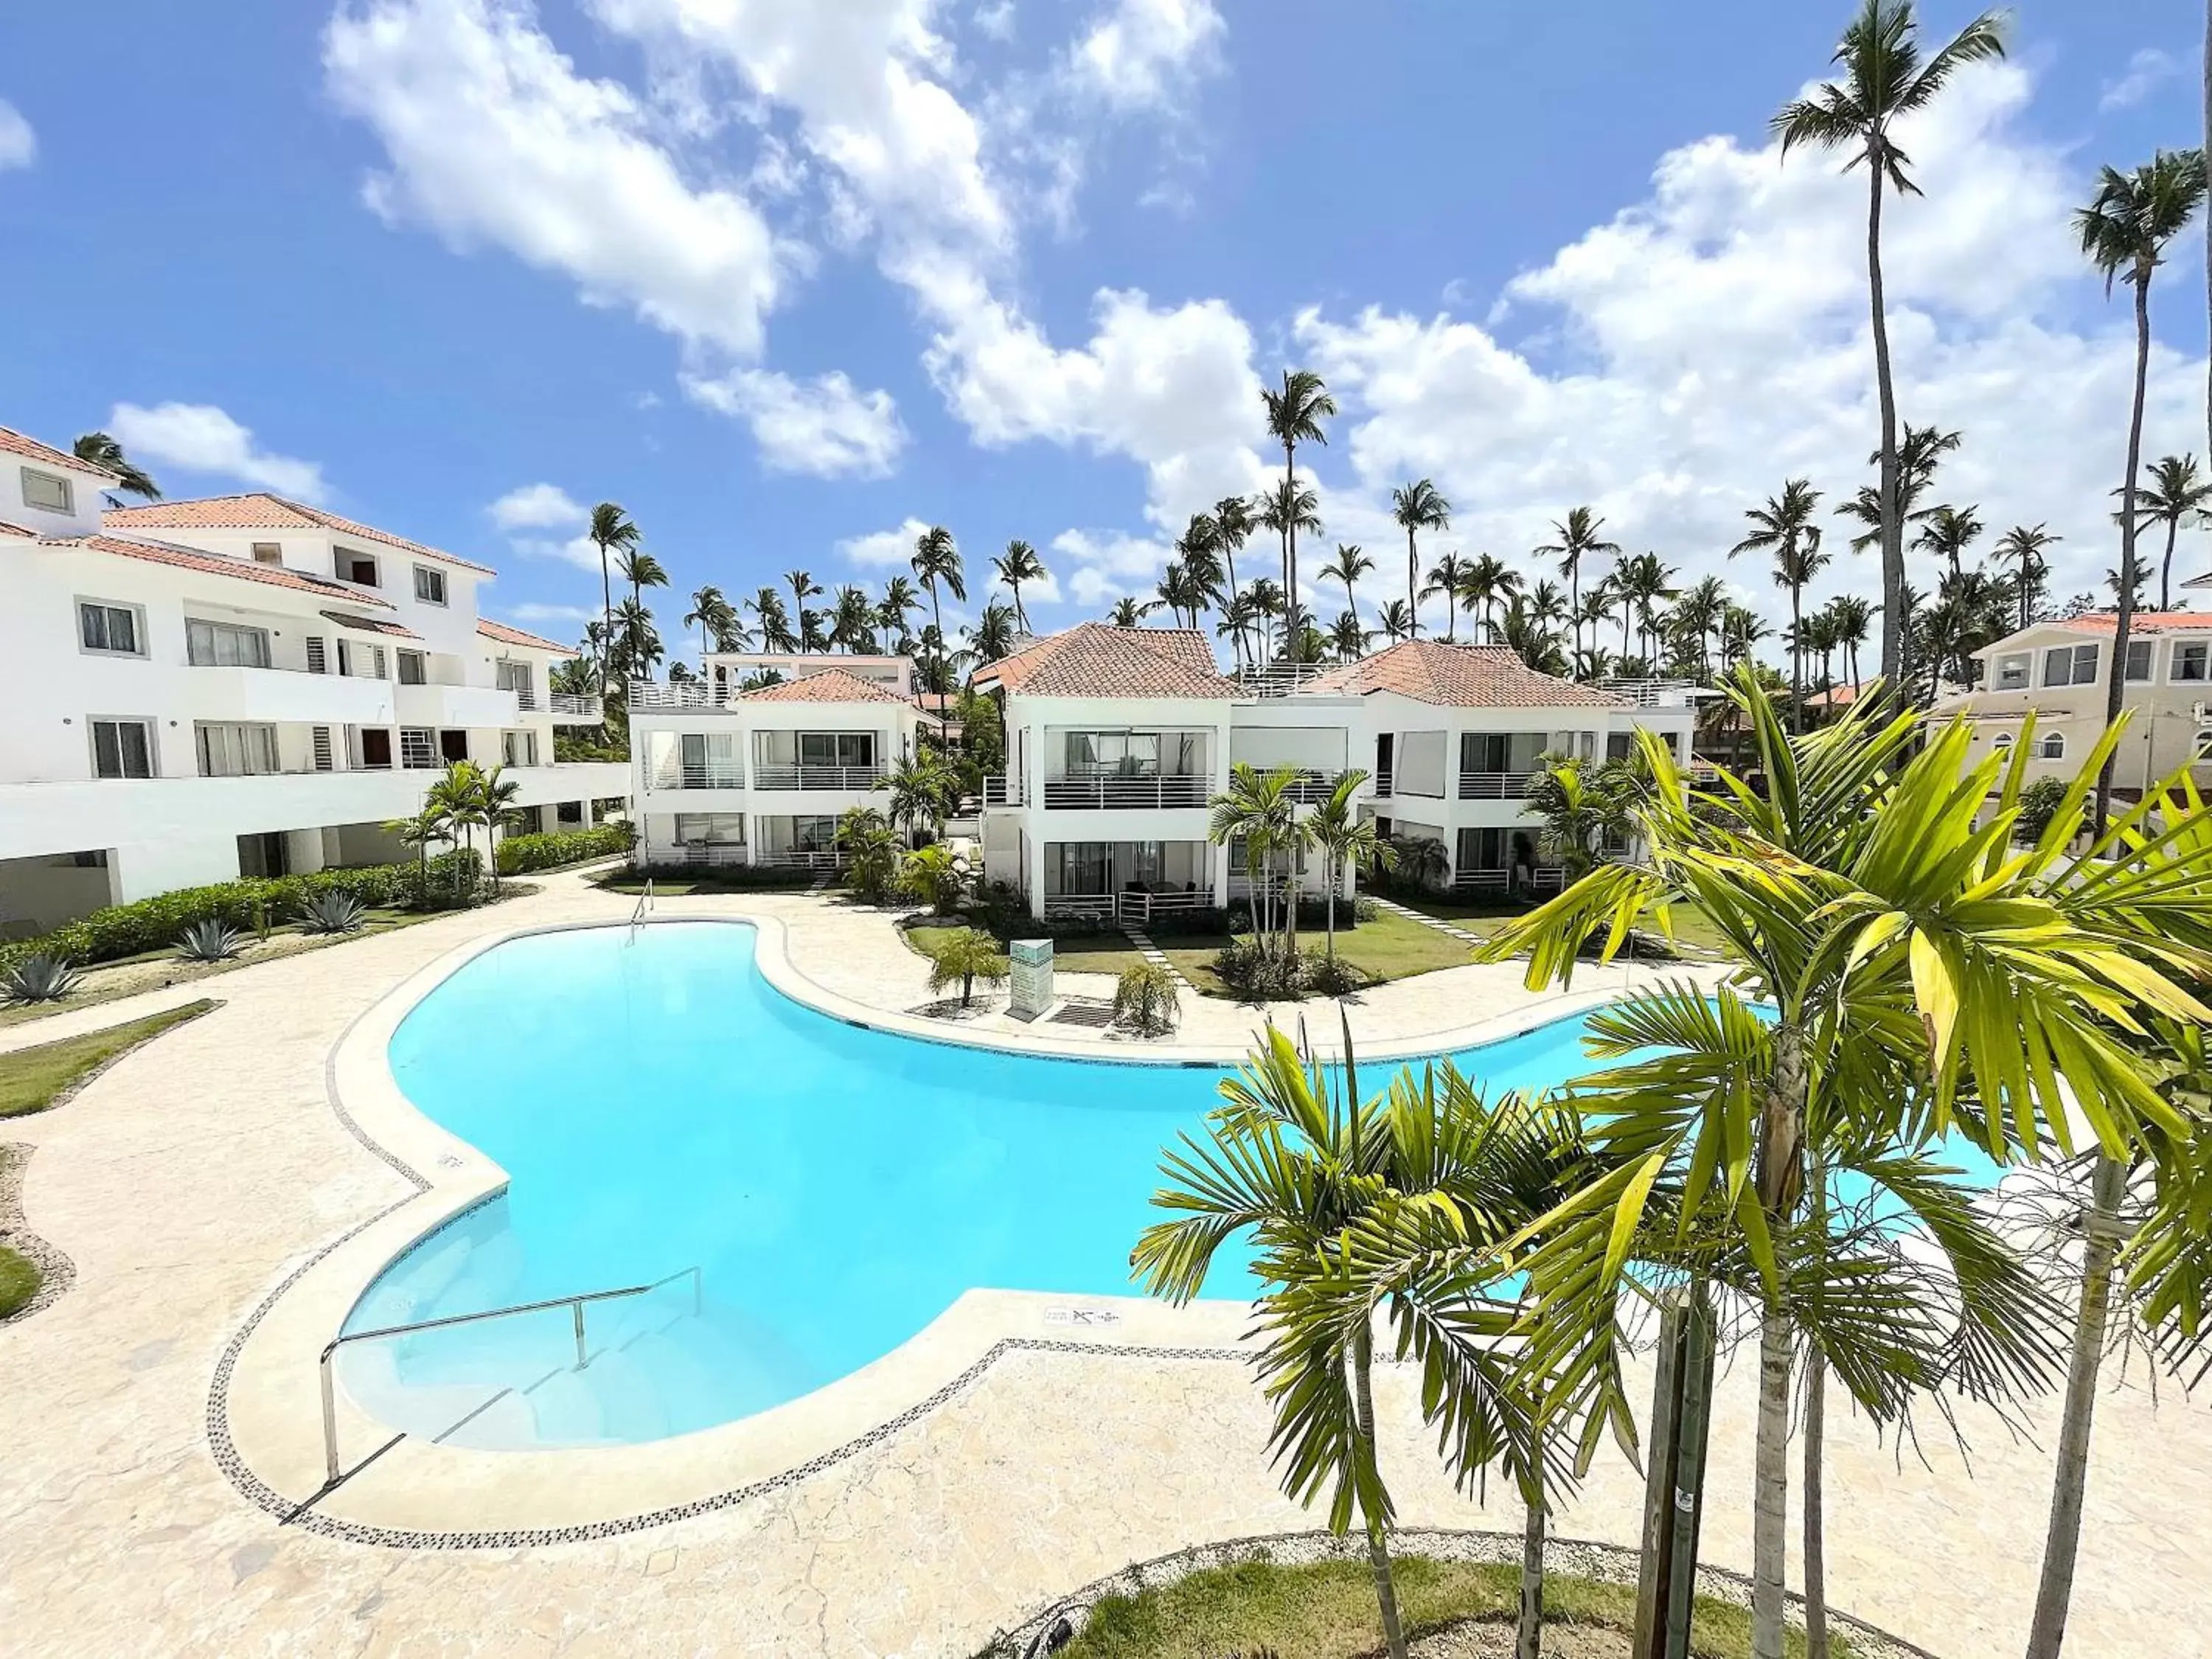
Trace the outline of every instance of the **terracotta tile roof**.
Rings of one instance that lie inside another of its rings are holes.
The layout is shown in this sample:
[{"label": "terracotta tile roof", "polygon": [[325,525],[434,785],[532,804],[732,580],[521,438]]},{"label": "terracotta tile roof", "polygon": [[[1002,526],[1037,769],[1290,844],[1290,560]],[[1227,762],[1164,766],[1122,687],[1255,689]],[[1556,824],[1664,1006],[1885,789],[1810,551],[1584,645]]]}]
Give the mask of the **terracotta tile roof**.
[{"label": "terracotta tile roof", "polygon": [[343,584],[275,565],[264,565],[175,545],[104,534],[81,537],[40,537],[40,545],[82,549],[308,592],[331,600],[390,610],[390,603]]},{"label": "terracotta tile roof", "polygon": [[0,426],[0,450],[50,465],[60,467],[111,482],[117,482],[117,475],[105,468],[77,459],[74,454],[56,448],[11,428]]},{"label": "terracotta tile roof", "polygon": [[[2185,631],[2212,631],[2212,612],[2182,611],[2160,612],[2138,611],[2130,618],[2130,635]],[[2047,624],[2069,631],[2112,635],[2117,629],[2117,615],[2112,612],[2095,612]]]},{"label": "terracotta tile roof", "polygon": [[383,636],[420,641],[422,636],[394,621],[380,618],[349,616],[328,611],[320,613],[328,620],[344,628]]},{"label": "terracotta tile roof", "polygon": [[36,540],[42,532],[36,530],[0,520],[0,536]]},{"label": "terracotta tile roof", "polygon": [[121,528],[323,529],[342,536],[366,538],[486,575],[495,574],[489,568],[406,538],[265,491],[109,509],[103,516],[105,525]]},{"label": "terracotta tile roof", "polygon": [[995,684],[1010,693],[1038,696],[1174,698],[1229,698],[1238,695],[1235,684],[1222,675],[1206,637],[1199,630],[1121,627],[1091,621],[1036,641],[1018,652],[976,671],[976,685]]},{"label": "terracotta tile roof", "polygon": [[1631,703],[1616,694],[1533,671],[1508,647],[1450,644],[1430,640],[1406,641],[1307,682],[1302,690],[1365,695],[1387,690],[1431,704],[1452,707],[1628,708]]},{"label": "terracotta tile roof", "polygon": [[908,700],[838,668],[817,670],[775,684],[739,693],[733,701],[753,702],[878,702],[905,706]]},{"label": "terracotta tile roof", "polygon": [[1842,708],[1850,707],[1858,700],[1861,688],[1855,684],[1838,684],[1826,690],[1808,694],[1804,702],[1808,708]]},{"label": "terracotta tile roof", "polygon": [[487,617],[479,617],[476,626],[477,634],[502,643],[544,650],[556,653],[565,658],[574,655],[574,647],[558,643]]}]

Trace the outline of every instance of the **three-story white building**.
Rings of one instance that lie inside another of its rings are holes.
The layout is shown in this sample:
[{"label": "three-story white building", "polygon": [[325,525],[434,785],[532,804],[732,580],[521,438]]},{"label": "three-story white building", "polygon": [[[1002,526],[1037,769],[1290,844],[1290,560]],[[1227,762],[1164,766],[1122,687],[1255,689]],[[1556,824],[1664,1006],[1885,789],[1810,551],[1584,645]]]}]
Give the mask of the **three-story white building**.
[{"label": "three-story white building", "polygon": [[554,762],[556,725],[596,723],[599,711],[550,695],[549,676],[568,648],[479,615],[477,588],[492,572],[438,550],[269,494],[102,509],[113,477],[26,435],[0,428],[0,643],[31,688],[19,716],[0,731],[0,935],[35,933],[90,909],[187,885],[408,857],[383,824],[417,811],[431,776],[450,759],[507,765],[524,822],[544,829],[590,823],[592,804],[628,795],[627,767]]}]

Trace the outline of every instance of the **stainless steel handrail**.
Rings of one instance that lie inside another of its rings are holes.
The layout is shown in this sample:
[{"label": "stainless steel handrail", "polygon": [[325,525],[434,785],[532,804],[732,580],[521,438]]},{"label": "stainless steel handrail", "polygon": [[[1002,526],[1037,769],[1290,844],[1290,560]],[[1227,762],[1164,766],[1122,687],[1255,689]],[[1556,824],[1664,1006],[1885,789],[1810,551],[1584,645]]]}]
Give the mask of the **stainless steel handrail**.
[{"label": "stainless steel handrail", "polygon": [[629,939],[635,940],[636,929],[641,926],[647,914],[652,909],[653,903],[653,878],[648,878],[630,917]]},{"label": "stainless steel handrail", "polygon": [[584,1308],[588,1303],[644,1296],[689,1275],[693,1282],[693,1316],[702,1311],[703,1284],[701,1267],[696,1264],[649,1284],[599,1291],[352,1333],[342,1333],[325,1345],[318,1358],[326,1466],[326,1489],[341,1480],[337,1437],[333,1357],[341,1346],[546,1310],[564,1306],[572,1307],[578,1370],[587,1365]]}]

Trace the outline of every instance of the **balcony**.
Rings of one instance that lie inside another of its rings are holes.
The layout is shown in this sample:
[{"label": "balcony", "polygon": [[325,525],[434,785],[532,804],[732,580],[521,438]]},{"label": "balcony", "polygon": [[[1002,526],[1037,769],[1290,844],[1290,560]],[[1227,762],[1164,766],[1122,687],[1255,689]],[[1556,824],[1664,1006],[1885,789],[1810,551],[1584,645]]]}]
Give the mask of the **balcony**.
[{"label": "balcony", "polygon": [[703,763],[684,763],[680,765],[674,778],[657,778],[653,787],[657,789],[672,787],[689,790],[738,790],[745,787],[742,765],[733,762],[709,762]]},{"label": "balcony", "polygon": [[742,842],[733,843],[690,843],[653,848],[642,861],[654,866],[746,866],[750,862],[748,847]]},{"label": "balcony", "polygon": [[872,789],[886,773],[882,764],[849,766],[760,763],[755,767],[755,788],[763,791],[831,792],[864,793]]},{"label": "balcony", "polygon": [[1531,774],[1507,771],[1462,770],[1459,775],[1458,798],[1462,799],[1519,799],[1527,796],[1532,779]]},{"label": "balcony", "polygon": [[1149,776],[1104,776],[1047,780],[1043,785],[1043,805],[1048,810],[1079,811],[1156,810],[1206,806],[1209,795],[1211,779],[1204,775],[1163,775]]},{"label": "balcony", "polygon": [[1683,708],[1692,705],[1694,693],[1700,690],[1694,680],[1674,678],[1608,678],[1596,682],[1598,689],[1620,696],[1637,707],[1644,708]]},{"label": "balcony", "polygon": [[519,716],[517,692],[489,687],[432,684],[401,684],[395,688],[398,722],[402,725],[458,728],[498,728],[515,725]]},{"label": "balcony", "polygon": [[696,680],[666,684],[632,679],[626,684],[626,701],[630,710],[659,712],[726,708],[726,698],[707,682]]},{"label": "balcony", "polygon": [[1377,770],[1373,781],[1373,793],[1376,798],[1388,799],[1394,796],[1395,773],[1389,769],[1385,768]]},{"label": "balcony", "polygon": [[546,699],[547,708],[556,723],[599,724],[604,718],[604,708],[599,696],[551,692]]},{"label": "balcony", "polygon": [[192,718],[217,722],[300,722],[314,724],[381,726],[395,722],[395,702],[390,681],[271,667],[191,665],[187,683]]},{"label": "balcony", "polygon": [[994,775],[983,778],[982,805],[987,807],[1021,806],[1024,804],[1021,779],[1018,776]]},{"label": "balcony", "polygon": [[1292,781],[1287,793],[1291,801],[1296,805],[1316,805],[1327,801],[1334,792],[1343,776],[1343,773],[1309,769],[1301,771]]}]

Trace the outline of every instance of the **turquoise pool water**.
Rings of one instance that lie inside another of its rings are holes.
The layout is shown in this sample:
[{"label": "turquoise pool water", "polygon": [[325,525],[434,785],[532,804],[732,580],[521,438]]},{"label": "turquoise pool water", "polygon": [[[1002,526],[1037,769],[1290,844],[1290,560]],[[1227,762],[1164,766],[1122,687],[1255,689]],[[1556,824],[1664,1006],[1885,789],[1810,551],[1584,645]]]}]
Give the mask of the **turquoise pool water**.
[{"label": "turquoise pool water", "polygon": [[[370,1286],[347,1321],[355,1331],[661,1279],[697,1267],[699,1300],[688,1277],[641,1297],[594,1304],[586,1314],[587,1365],[579,1370],[568,1309],[347,1346],[338,1360],[349,1390],[377,1414],[414,1434],[483,1448],[649,1441],[737,1419],[806,1393],[890,1352],[972,1287],[1127,1295],[1127,1254],[1152,1212],[1160,1150],[1216,1103],[1216,1067],[1097,1063],[1026,1056],[908,1038],[851,1025],[792,1002],[761,978],[748,926],[700,923],[556,933],[518,939],[477,957],[433,991],[404,1019],[388,1050],[397,1082],[416,1108],[507,1170],[508,1191],[424,1238]],[[1577,1019],[1553,1024],[1456,1056],[1492,1090],[1553,1085],[1585,1070]],[[1230,1252],[1209,1288],[1241,1296],[1243,1257]]]}]

